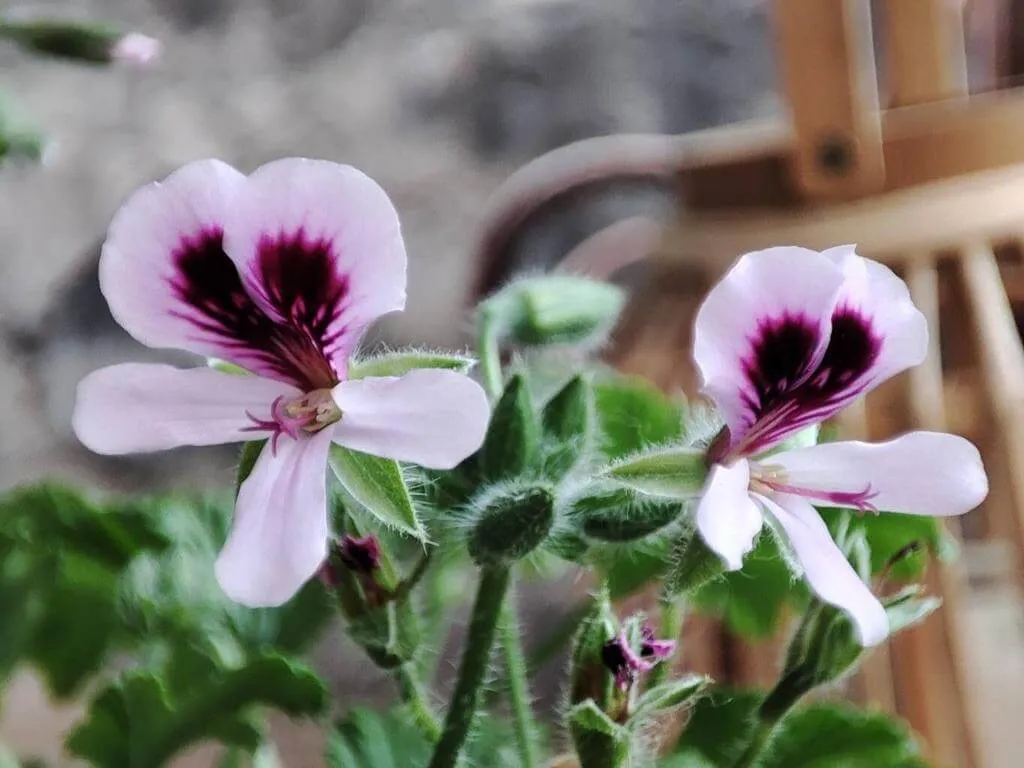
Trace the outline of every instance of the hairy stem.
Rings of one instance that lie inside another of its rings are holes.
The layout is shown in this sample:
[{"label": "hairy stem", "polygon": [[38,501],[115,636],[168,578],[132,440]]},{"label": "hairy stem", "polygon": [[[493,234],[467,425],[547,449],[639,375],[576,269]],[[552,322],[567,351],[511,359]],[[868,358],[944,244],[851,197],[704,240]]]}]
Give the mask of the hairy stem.
[{"label": "hairy stem", "polygon": [[479,366],[483,385],[491,400],[496,400],[501,394],[503,388],[500,352],[499,347],[499,329],[492,313],[485,307],[481,309],[478,346]]},{"label": "hairy stem", "polygon": [[514,591],[510,591],[504,604],[500,628],[500,641],[508,678],[508,700],[513,715],[515,735],[522,768],[536,768],[539,762],[537,751],[536,730],[534,725],[528,679],[528,672],[524,656],[514,603]]},{"label": "hairy stem", "polygon": [[783,677],[765,699],[759,708],[757,725],[749,745],[734,765],[734,768],[752,768],[770,741],[776,726],[810,689],[802,673],[796,671]]},{"label": "hairy stem", "polygon": [[454,692],[447,713],[442,734],[435,748],[429,768],[456,768],[476,713],[482,686],[485,680],[497,629],[510,578],[508,566],[490,566],[482,569]]},{"label": "hairy stem", "polygon": [[391,672],[399,689],[401,699],[408,708],[414,723],[429,740],[436,743],[441,734],[441,727],[428,701],[416,673],[414,666],[407,663],[397,667]]}]

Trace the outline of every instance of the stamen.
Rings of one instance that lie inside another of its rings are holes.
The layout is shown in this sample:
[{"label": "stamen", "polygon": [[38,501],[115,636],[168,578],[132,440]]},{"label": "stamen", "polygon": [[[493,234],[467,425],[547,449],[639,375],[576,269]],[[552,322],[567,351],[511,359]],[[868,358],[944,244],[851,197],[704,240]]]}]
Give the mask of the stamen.
[{"label": "stamen", "polygon": [[282,396],[275,399],[271,405],[270,419],[260,419],[250,412],[245,413],[254,424],[241,430],[245,432],[271,432],[271,450],[276,456],[279,439],[282,433],[295,440],[319,431],[341,419],[343,414],[334,401],[330,389],[319,389],[288,401]]}]

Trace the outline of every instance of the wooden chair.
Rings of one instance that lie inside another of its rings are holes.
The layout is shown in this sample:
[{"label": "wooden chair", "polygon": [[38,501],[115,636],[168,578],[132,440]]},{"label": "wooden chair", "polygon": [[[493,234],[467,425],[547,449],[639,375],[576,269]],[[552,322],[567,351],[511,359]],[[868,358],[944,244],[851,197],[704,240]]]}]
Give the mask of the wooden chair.
[{"label": "wooden chair", "polygon": [[[705,290],[742,253],[779,243],[816,248],[856,242],[861,253],[885,261],[903,275],[933,331],[928,361],[840,417],[849,435],[879,439],[912,427],[961,432],[980,444],[991,476],[992,494],[971,529],[979,535],[1005,536],[1014,543],[1016,576],[1024,585],[1024,354],[1006,285],[1024,295],[1024,93],[1011,91],[968,97],[962,19],[958,4],[941,0],[774,0],[775,33],[788,116],[775,122],[735,126],[676,137],[624,136],[591,140],[549,154],[516,173],[494,198],[478,242],[479,295],[499,281],[518,234],[533,215],[592,185],[632,179],[671,181],[681,200],[677,220],[657,240],[653,223],[632,219],[595,236],[567,260],[574,266],[604,275],[628,263],[647,258],[652,275],[625,313],[610,358],[624,370],[643,374],[664,387],[697,386],[688,351],[693,315]],[[966,579],[959,564],[938,564],[930,570],[931,589],[945,600],[945,608],[874,655],[853,685],[850,694],[903,715],[924,738],[930,759],[953,768],[983,768],[975,727],[977,696],[965,674],[961,608]],[[730,680],[769,683],[774,677],[778,651],[773,644],[739,644],[712,621],[689,627],[690,663]],[[873,31],[884,36],[884,104],[874,63]]]}]

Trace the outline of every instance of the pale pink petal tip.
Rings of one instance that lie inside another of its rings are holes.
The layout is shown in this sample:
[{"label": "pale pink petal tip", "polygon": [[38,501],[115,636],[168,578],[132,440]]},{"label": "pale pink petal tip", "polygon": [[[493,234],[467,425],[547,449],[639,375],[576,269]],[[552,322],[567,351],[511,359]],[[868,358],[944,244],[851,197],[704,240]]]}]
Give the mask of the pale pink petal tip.
[{"label": "pale pink petal tip", "polygon": [[121,37],[113,46],[110,53],[112,60],[134,66],[147,67],[155,63],[161,56],[163,49],[161,41],[137,32],[130,32]]}]

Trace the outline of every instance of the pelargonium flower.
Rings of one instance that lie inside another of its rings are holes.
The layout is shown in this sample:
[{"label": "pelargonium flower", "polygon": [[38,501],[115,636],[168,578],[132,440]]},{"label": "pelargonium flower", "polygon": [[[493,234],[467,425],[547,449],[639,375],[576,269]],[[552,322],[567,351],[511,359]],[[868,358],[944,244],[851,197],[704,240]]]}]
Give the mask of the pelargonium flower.
[{"label": "pelargonium flower", "polygon": [[230,598],[251,606],[283,604],[316,572],[326,556],[329,537],[325,469],[331,443],[372,454],[440,469],[453,467],[481,446],[490,412],[481,386],[458,372],[420,369],[401,376],[346,380],[347,362],[367,327],[383,314],[405,307],[406,257],[396,211],[382,188],[354,168],[324,161],[285,159],[264,165],[248,177],[216,159],[195,162],[132,195],[114,218],[100,257],[100,284],[115,319],[140,342],[154,348],[175,348],[233,363],[254,375],[236,375],[207,367],[185,370],[167,365],[126,363],[94,371],[79,384],[73,423],[78,438],[95,453],[119,454],[267,439],[265,446],[239,492],[231,531],[214,567],[218,582]]},{"label": "pelargonium flower", "polygon": [[616,687],[621,691],[625,691],[635,684],[640,675],[650,670],[660,662],[670,657],[675,649],[675,641],[656,639],[653,631],[646,623],[641,627],[640,646],[639,654],[633,650],[629,640],[627,628],[623,626],[618,635],[605,642],[602,648],[601,655],[604,666],[613,673]]},{"label": "pelargonium flower", "polygon": [[697,529],[730,570],[738,569],[767,518],[788,543],[814,592],[823,600],[849,613],[865,646],[880,643],[889,632],[885,610],[840,552],[814,505],[940,516],[963,514],[982,502],[989,487],[977,448],[959,436],[924,431],[913,432],[884,443],[836,442],[779,450],[781,441],[830,417],[886,379],[925,360],[928,341],[927,320],[913,305],[905,284],[885,266],[858,256],[853,246],[842,246],[820,253],[797,247],[773,248],[743,256],[707,296],[696,318],[694,353],[706,393],[717,407],[727,426],[708,452],[711,470],[696,511]]}]

